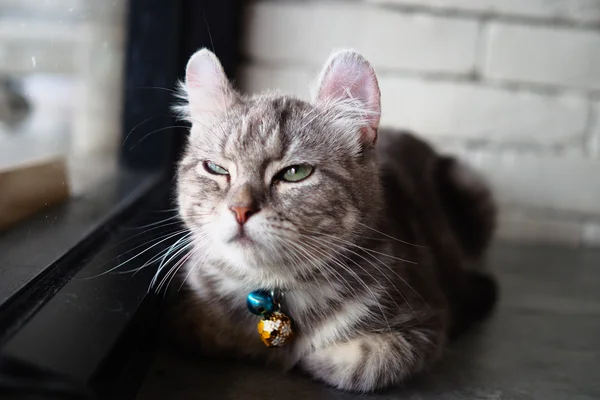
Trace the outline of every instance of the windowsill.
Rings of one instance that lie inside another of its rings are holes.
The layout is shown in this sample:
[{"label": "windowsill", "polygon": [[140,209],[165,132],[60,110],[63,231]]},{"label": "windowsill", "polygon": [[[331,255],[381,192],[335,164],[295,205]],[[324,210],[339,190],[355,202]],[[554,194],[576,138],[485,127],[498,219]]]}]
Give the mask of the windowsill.
[{"label": "windowsill", "polygon": [[[152,305],[159,296],[149,296],[148,288],[156,269],[154,265],[135,274],[122,272],[140,267],[175,241],[166,241],[131,260],[158,237],[176,229],[173,224],[160,225],[167,216],[164,209],[171,208],[170,183],[163,175],[120,170],[108,177],[93,190],[72,199],[0,236],[0,341],[2,354],[53,373],[66,376],[101,391],[111,390],[111,384],[123,385],[123,379],[137,389],[131,374],[145,373],[144,366],[136,363],[148,352],[143,335],[150,335],[156,330],[144,328],[146,324],[151,324],[158,309]],[[108,271],[127,260],[122,268]],[[150,225],[153,229],[141,228]]]},{"label": "windowsill", "polygon": [[[99,237],[101,228],[106,228],[106,224],[124,212],[152,189],[158,185],[161,179],[161,175],[126,171],[114,171],[106,175],[93,189],[72,197],[65,202],[35,216],[0,235],[0,311],[4,310],[17,295],[30,288],[33,281],[43,278],[53,266],[75,251],[81,252],[85,248],[84,243]],[[13,322],[3,318],[0,322],[0,340],[12,331],[6,325]],[[74,266],[63,266],[65,272]],[[54,287],[50,292],[57,291],[61,287]]]}]

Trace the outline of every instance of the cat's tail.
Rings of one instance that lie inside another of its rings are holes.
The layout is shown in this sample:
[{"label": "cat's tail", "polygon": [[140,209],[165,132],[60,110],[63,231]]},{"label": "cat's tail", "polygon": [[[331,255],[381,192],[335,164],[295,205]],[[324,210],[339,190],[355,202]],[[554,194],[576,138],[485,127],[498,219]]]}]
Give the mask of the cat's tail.
[{"label": "cat's tail", "polygon": [[466,257],[472,260],[480,259],[492,239],[496,227],[497,209],[491,190],[483,178],[475,171],[450,156],[440,156],[437,163],[436,174],[436,179],[443,206],[448,217],[452,228],[458,239],[463,252]]}]

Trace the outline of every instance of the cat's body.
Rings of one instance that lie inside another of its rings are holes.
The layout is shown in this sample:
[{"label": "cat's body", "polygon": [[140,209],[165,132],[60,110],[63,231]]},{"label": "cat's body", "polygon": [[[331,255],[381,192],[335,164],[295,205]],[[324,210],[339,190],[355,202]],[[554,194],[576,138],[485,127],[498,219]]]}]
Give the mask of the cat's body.
[{"label": "cat's body", "polygon": [[[378,132],[379,93],[372,69],[357,53],[343,52],[332,58],[322,77],[316,105],[287,97],[268,95],[247,99],[239,98],[224,81],[215,57],[203,50],[199,60],[188,64],[188,90],[192,134],[189,147],[180,167],[178,183],[180,214],[194,237],[194,248],[185,273],[187,290],[174,314],[177,335],[203,354],[260,357],[288,368],[297,366],[335,387],[355,391],[371,391],[399,382],[422,369],[441,354],[448,337],[483,315],[491,307],[494,295],[494,282],[479,272],[466,269],[467,261],[480,258],[493,233],[495,208],[489,191],[481,180],[451,158],[438,155],[429,145],[407,132]],[[256,289],[274,289],[284,292],[282,310],[293,319],[295,336],[291,344],[277,348],[266,348],[257,335],[256,324],[260,318],[247,311],[246,296]],[[282,179],[281,171],[292,177],[303,167],[309,174],[296,181]],[[200,89],[219,94],[219,104],[201,94]],[[342,99],[350,94],[351,103]]]}]

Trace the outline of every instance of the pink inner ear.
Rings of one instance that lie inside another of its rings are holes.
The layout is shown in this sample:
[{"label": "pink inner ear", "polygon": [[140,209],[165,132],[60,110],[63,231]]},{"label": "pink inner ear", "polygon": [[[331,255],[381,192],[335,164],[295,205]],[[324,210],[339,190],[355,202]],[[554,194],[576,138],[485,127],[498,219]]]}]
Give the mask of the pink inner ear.
[{"label": "pink inner ear", "polygon": [[377,128],[379,124],[380,104],[380,93],[376,77],[373,69],[368,62],[359,54],[347,51],[334,55],[325,70],[322,76],[317,98],[318,102],[342,101],[352,99],[357,99],[365,111],[365,116],[369,126],[362,130],[364,135],[366,135],[365,140],[374,142]]},{"label": "pink inner ear", "polygon": [[206,88],[210,89],[212,87],[217,86],[222,78],[222,74],[216,64],[216,60],[212,59],[210,55],[206,54],[201,56],[196,56],[191,59],[187,66],[186,73],[186,82],[189,88]]},{"label": "pink inner ear", "polygon": [[199,119],[212,117],[226,111],[229,106],[235,102],[235,96],[231,88],[220,63],[213,53],[205,49],[203,49],[194,54],[189,61],[186,70],[186,85],[189,103],[190,112],[193,118]]},{"label": "pink inner ear", "polygon": [[378,91],[375,83],[374,85],[375,78],[371,71],[360,69],[356,70],[348,68],[332,65],[330,71],[326,74],[326,78],[322,85],[319,98],[332,100],[337,98],[341,100],[351,98],[355,98],[361,101],[367,106],[377,101]]}]

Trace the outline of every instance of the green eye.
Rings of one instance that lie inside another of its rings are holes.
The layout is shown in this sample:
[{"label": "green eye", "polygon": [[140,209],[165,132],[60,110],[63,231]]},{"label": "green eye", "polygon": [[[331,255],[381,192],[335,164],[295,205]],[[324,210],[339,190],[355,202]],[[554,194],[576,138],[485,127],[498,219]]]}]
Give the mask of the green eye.
[{"label": "green eye", "polygon": [[313,171],[313,167],[309,165],[295,165],[297,166],[292,166],[282,171],[280,175],[280,179],[287,182],[297,182],[305,179],[310,176]]},{"label": "green eye", "polygon": [[204,167],[206,171],[212,174],[219,175],[229,175],[228,171],[222,167],[218,165],[208,161],[204,161]]}]

